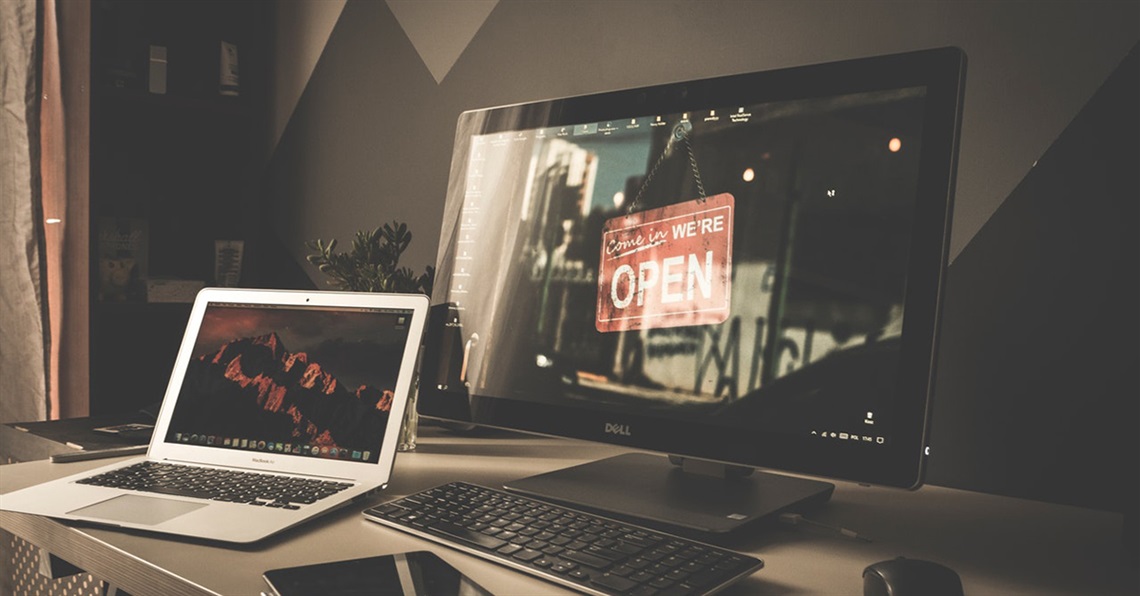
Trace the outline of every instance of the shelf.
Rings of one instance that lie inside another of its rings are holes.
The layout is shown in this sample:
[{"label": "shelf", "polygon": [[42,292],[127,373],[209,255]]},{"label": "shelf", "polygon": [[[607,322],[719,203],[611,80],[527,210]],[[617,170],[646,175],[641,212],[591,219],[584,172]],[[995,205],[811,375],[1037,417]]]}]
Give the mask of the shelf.
[{"label": "shelf", "polygon": [[192,302],[153,302],[131,301],[104,301],[92,300],[93,307],[109,314],[130,313],[148,313],[163,314],[184,312],[188,315]]},{"label": "shelf", "polygon": [[136,89],[121,88],[109,86],[103,86],[98,88],[97,94],[100,99],[111,100],[131,105],[146,106],[152,106],[174,110],[216,113],[224,115],[240,116],[244,113],[245,109],[240,96],[219,96],[207,99],[167,94],[158,94]]}]

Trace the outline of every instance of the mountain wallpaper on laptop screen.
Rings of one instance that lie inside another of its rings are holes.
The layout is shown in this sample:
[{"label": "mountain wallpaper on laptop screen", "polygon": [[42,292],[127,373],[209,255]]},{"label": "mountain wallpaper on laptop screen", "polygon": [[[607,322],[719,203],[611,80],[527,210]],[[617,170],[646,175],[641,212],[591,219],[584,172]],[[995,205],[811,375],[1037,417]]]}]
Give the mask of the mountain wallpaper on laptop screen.
[{"label": "mountain wallpaper on laptop screen", "polygon": [[315,446],[377,451],[387,423],[393,397],[393,390],[363,384],[356,387],[346,386],[305,351],[290,352],[276,332],[233,340],[199,355],[191,361],[184,379],[178,409],[170,429],[204,435]]}]

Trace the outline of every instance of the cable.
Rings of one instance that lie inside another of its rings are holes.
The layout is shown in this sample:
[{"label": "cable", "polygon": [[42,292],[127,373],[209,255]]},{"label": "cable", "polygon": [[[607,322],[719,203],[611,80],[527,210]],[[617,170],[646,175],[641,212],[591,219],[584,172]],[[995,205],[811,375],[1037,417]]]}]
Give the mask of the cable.
[{"label": "cable", "polygon": [[784,513],[779,516],[779,520],[784,523],[793,526],[802,524],[814,526],[826,529],[847,537],[869,543],[873,541],[871,538],[861,535],[854,531],[849,529],[830,525],[805,518],[802,514],[794,513]]}]

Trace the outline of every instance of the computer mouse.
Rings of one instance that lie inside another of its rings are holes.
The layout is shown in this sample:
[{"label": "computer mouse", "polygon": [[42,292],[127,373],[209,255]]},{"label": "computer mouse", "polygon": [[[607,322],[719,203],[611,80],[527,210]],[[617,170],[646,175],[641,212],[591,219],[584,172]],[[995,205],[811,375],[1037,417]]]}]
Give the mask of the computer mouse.
[{"label": "computer mouse", "polygon": [[863,573],[864,596],[963,596],[963,588],[958,574],[946,566],[929,561],[899,557],[895,559],[879,562],[868,566]]}]

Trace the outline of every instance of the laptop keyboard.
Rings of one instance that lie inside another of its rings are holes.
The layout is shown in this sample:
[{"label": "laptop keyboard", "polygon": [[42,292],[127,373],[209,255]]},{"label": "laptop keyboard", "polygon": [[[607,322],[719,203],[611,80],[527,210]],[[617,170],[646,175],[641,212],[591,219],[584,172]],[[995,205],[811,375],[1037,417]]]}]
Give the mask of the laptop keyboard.
[{"label": "laptop keyboard", "polygon": [[763,567],[759,559],[712,546],[498,490],[459,482],[441,486],[365,510],[366,518],[465,551],[530,574],[589,593],[653,596],[701,594],[713,592]]},{"label": "laptop keyboard", "polygon": [[259,473],[155,462],[143,462],[79,480],[76,483],[162,494],[231,502],[286,509],[298,509],[303,505],[310,504],[351,487],[351,483]]}]

